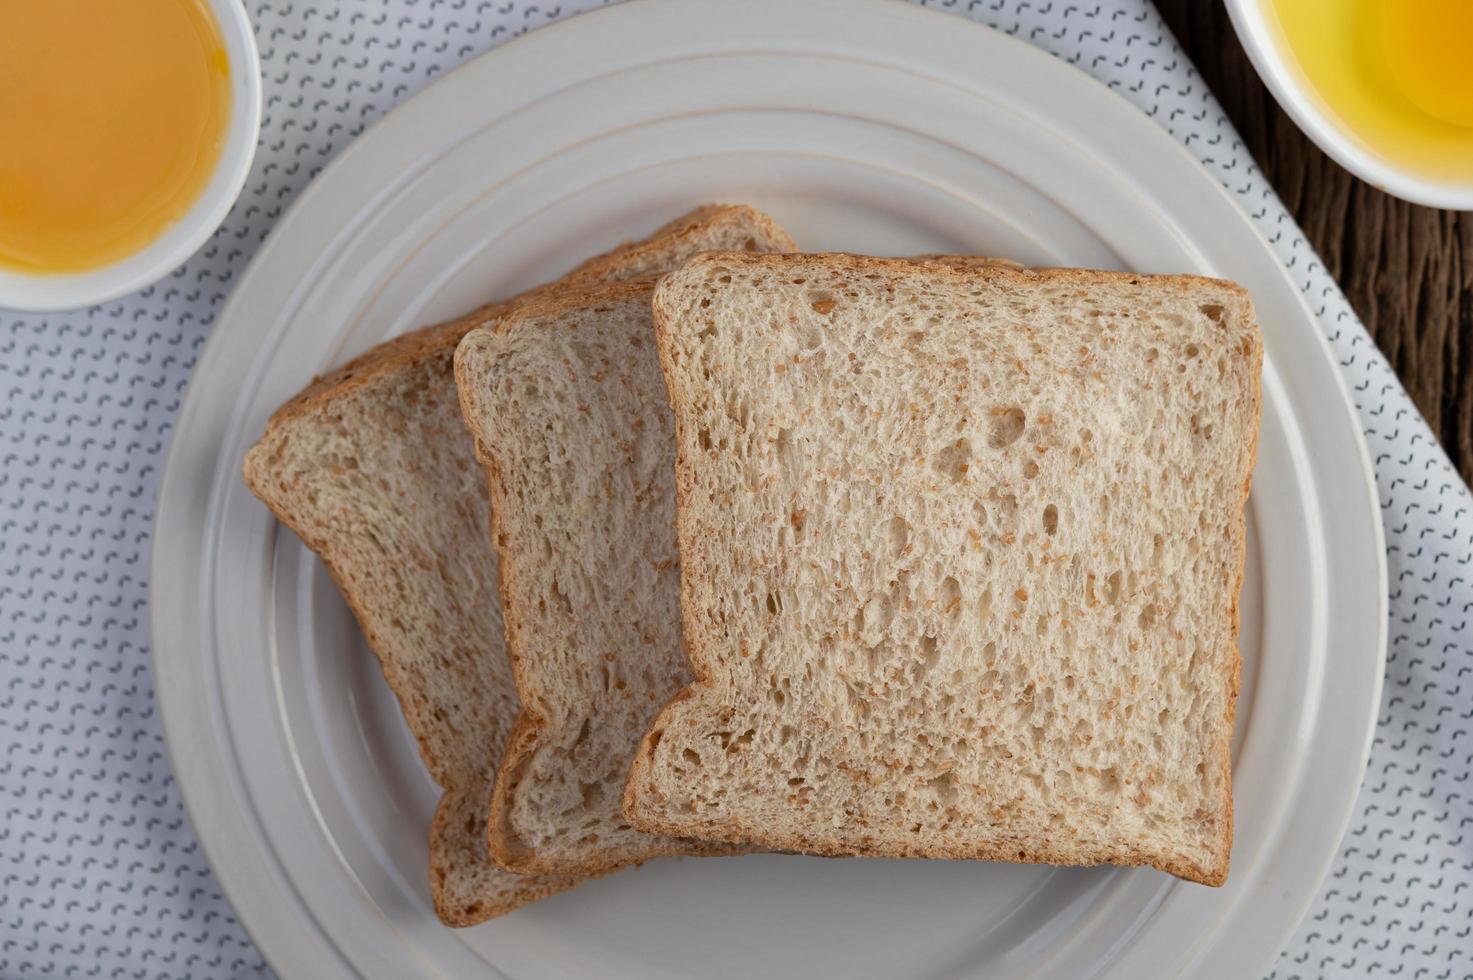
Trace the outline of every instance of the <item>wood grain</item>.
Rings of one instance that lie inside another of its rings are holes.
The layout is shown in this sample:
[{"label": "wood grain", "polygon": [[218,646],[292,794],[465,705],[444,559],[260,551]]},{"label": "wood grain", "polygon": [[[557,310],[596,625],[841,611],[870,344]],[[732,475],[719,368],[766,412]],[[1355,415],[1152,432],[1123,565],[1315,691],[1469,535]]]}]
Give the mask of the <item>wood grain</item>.
[{"label": "wood grain", "polygon": [[1352,176],[1315,147],[1286,116],[1258,78],[1219,0],[1156,0],[1163,17],[1234,123],[1260,166],[1348,296],[1350,302],[1388,358],[1466,480],[1473,481],[1473,214],[1435,210],[1403,203]]}]

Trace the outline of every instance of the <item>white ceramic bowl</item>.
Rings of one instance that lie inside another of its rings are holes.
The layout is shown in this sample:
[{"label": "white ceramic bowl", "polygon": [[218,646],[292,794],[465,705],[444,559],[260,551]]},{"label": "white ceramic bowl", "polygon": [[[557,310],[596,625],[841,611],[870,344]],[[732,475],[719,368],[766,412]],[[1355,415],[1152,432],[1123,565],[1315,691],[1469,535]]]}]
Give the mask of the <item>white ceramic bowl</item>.
[{"label": "white ceramic bowl", "polygon": [[1225,0],[1238,37],[1263,81],[1296,124],[1326,153],[1358,177],[1392,195],[1417,204],[1457,210],[1473,210],[1473,173],[1461,181],[1432,179],[1403,169],[1375,152],[1334,117],[1298,67],[1274,21],[1269,0]]},{"label": "white ceramic bowl", "polygon": [[232,103],[224,148],[215,171],[198,200],[185,215],[143,250],[110,265],[84,272],[49,275],[29,275],[0,270],[0,308],[24,311],[55,311],[95,305],[135,291],[155,282],[184,262],[214,233],[226,216],[245,182],[257,144],[262,99],[259,59],[254,35],[242,0],[206,0],[221,33],[229,61]]}]

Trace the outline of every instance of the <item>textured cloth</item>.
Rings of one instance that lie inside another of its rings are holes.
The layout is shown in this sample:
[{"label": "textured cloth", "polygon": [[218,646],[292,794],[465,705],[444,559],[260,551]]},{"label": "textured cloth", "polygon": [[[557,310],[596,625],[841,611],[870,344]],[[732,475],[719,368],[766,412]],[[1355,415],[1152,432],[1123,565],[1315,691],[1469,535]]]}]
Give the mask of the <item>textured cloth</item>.
[{"label": "textured cloth", "polygon": [[[266,96],[260,148],[243,196],[208,246],[157,286],[101,307],[68,315],[20,316],[0,311],[0,845],[0,977],[240,977],[268,971],[219,891],[186,820],[165,753],[148,670],[147,565],[155,494],[166,443],[193,365],[229,289],[283,210],[330,158],[384,112],[458,63],[523,32],[595,4],[540,5],[514,0],[257,0],[248,3],[261,51]],[[1473,500],[1380,354],[1147,0],[954,0],[931,5],[1017,35],[1105,81],[1178,138],[1236,195],[1308,296],[1351,387],[1376,466],[1391,568],[1391,643],[1385,692],[1371,761],[1351,827],[1323,892],[1276,967],[1275,977],[1473,976],[1473,785],[1473,629]]]}]

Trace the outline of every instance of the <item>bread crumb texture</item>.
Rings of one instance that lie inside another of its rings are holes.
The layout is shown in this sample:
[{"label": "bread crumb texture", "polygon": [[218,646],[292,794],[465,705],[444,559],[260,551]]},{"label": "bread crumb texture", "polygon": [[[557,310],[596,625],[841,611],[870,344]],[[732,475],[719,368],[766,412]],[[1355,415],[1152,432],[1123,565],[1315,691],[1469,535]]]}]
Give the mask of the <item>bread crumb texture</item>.
[{"label": "bread crumb texture", "polygon": [[510,866],[582,866],[587,863],[641,859],[686,848],[629,828],[618,805],[631,756],[654,715],[691,677],[680,639],[679,572],[675,537],[674,432],[655,349],[650,310],[652,279],[625,286],[598,288],[515,314],[497,334],[474,338],[461,349],[461,384],[474,389],[475,427],[489,461],[509,634],[528,732],[507,755],[497,793],[494,843]]},{"label": "bread crumb texture", "polygon": [[1238,680],[1237,607],[1244,556],[1244,507],[1257,441],[1262,343],[1247,294],[1220,280],[822,256],[703,255],[663,281],[654,300],[660,351],[676,421],[684,626],[697,681],[667,707],[643,742],[623,800],[633,826],[819,853],[978,858],[1072,864],[1146,864],[1211,884],[1225,880],[1231,837],[1230,739]]},{"label": "bread crumb texture", "polygon": [[[391,339],[309,385],[276,412],[243,463],[247,486],[321,558],[353,611],[393,690],[431,776],[445,791],[430,827],[429,874],[436,911],[447,925],[469,926],[576,883],[580,878],[512,875],[493,863],[487,844],[491,788],[519,706],[505,644],[486,482],[463,418],[453,375],[453,352],[466,333],[493,326],[519,306],[563,289],[553,283],[449,321]],[[620,279],[675,264],[706,248],[743,249],[752,243],[791,248],[791,240],[763,213],[741,206],[708,205],[677,218],[646,238],[590,260],[569,274],[568,282]]]},{"label": "bread crumb texture", "polygon": [[460,419],[451,374],[452,340],[405,359],[342,372],[337,388],[319,388],[317,396],[284,408],[246,458],[247,484],[323,559],[352,608],[396,695],[430,774],[445,790],[431,829],[430,878],[438,913],[448,925],[469,925],[575,883],[573,879],[525,878],[506,874],[488,861],[485,845],[488,746],[502,746],[518,705],[502,642],[502,622],[483,476]]},{"label": "bread crumb texture", "polygon": [[576,270],[565,287],[529,301],[495,327],[470,332],[456,354],[456,374],[466,421],[478,442],[489,482],[511,661],[523,709],[502,761],[491,801],[489,849],[501,866],[523,873],[591,874],[662,855],[730,853],[732,846],[646,834],[629,826],[619,805],[631,758],[655,713],[691,678],[682,645],[674,507],[674,429],[655,345],[651,305],[655,278],[631,273],[669,270],[708,248],[770,253],[795,247],[769,217],[747,207],[698,210],[639,250],[623,250]]}]

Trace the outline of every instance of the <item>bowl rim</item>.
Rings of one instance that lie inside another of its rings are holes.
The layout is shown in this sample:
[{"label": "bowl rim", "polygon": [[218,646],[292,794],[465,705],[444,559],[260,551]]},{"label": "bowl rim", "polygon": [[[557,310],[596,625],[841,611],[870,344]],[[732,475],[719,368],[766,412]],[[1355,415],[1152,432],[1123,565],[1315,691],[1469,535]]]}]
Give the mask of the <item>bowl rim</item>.
[{"label": "bowl rim", "polygon": [[1320,149],[1357,177],[1394,196],[1418,205],[1453,210],[1473,210],[1473,178],[1465,183],[1432,180],[1393,166],[1361,147],[1324,109],[1297,65],[1293,64],[1269,21],[1271,0],[1224,0],[1233,28],[1258,74],[1278,102],[1298,126]]},{"label": "bowl rim", "polygon": [[65,273],[33,274],[0,269],[0,309],[21,312],[55,312],[92,307],[140,290],[164,278],[194,254],[220,227],[240,194],[252,166],[259,136],[262,102],[262,86],[259,55],[254,31],[242,0],[203,0],[216,22],[230,62],[231,115],[225,131],[225,144],[213,174],[188,211],[140,251],[98,268]]}]

